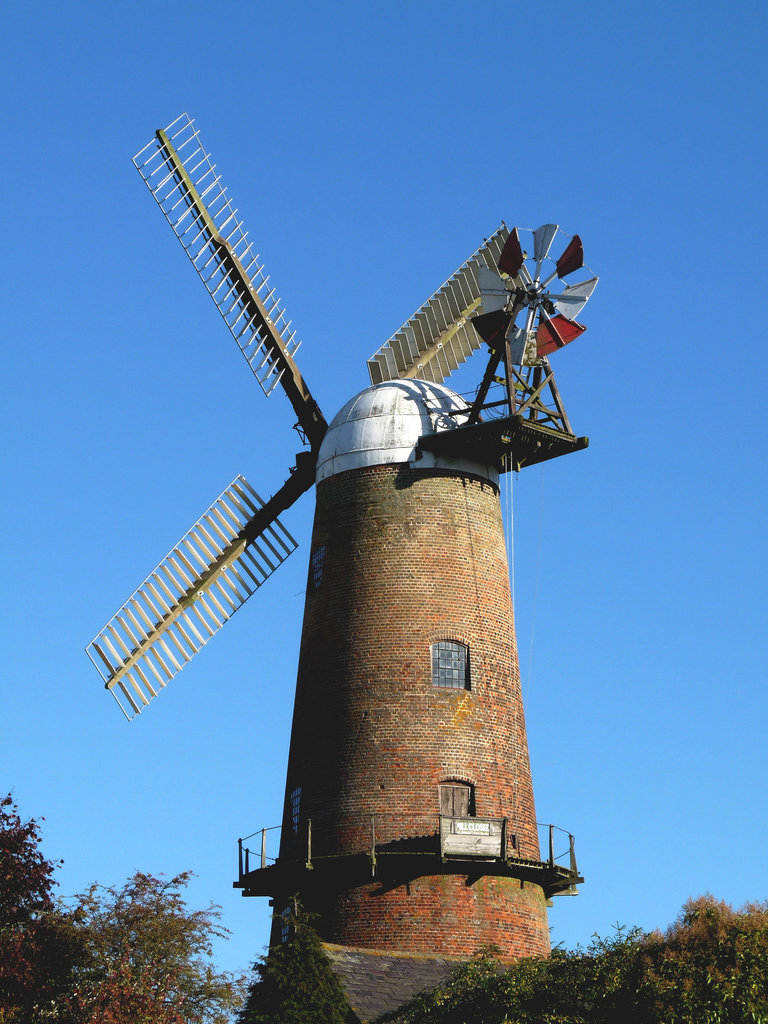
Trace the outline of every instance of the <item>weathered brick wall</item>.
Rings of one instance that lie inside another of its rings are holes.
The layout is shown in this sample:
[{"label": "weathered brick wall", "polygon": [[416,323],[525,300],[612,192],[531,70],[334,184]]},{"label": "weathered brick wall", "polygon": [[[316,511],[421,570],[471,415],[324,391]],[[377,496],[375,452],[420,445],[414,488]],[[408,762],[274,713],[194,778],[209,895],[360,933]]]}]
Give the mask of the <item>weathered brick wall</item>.
[{"label": "weathered brick wall", "polygon": [[[507,817],[521,856],[538,860],[539,852],[498,490],[483,479],[448,472],[389,465],[343,472],[319,484],[312,548],[325,547],[321,583],[307,594],[286,793],[300,785],[302,825],[310,817],[315,854],[365,851],[370,833],[370,813],[375,813],[377,842],[435,834],[439,815],[438,786],[441,781],[457,780],[473,784],[477,816]],[[506,955],[547,951],[548,937],[542,890],[507,879],[484,877],[469,885],[465,876],[436,875],[383,891],[375,884],[340,893],[323,907],[326,941],[375,948],[472,953],[481,943],[496,942]],[[432,687],[430,643],[442,639],[460,641],[469,647],[471,689],[453,690]],[[290,852],[289,829],[285,822],[283,854]]]},{"label": "weathered brick wall", "polygon": [[344,946],[396,950],[401,952],[472,957],[481,945],[495,944],[506,958],[549,953],[550,948],[544,896],[540,887],[513,879],[482,875],[469,883],[464,875],[434,875],[414,879],[405,884],[386,890],[375,884],[359,887],[342,894],[337,904],[335,917],[330,918],[336,943]]}]

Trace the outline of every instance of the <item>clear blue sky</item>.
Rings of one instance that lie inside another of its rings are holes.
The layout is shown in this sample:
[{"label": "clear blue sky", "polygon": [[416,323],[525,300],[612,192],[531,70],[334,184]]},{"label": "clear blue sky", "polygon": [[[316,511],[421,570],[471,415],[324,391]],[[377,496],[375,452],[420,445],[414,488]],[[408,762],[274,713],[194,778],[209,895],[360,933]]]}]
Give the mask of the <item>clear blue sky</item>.
[{"label": "clear blue sky", "polygon": [[365,360],[500,222],[530,227],[552,220],[584,238],[587,262],[602,278],[583,316],[589,331],[552,362],[575,430],[591,437],[590,450],[523,473],[514,482],[517,621],[538,816],[572,830],[586,883],[577,899],[561,899],[550,912],[553,940],[571,946],[618,922],[650,928],[670,923],[687,897],[709,891],[736,904],[768,896],[766,857],[765,427],[766,347],[762,302],[766,258],[765,3],[522,4],[475,2],[357,3],[88,3],[12,5],[5,10],[0,69],[3,85],[3,585],[0,589],[0,790],[13,789],[24,814],[45,817],[45,850],[66,862],[59,876],[66,895],[95,880],[116,885],[134,871],[197,871],[192,900],[220,902],[234,938],[216,952],[224,967],[245,966],[267,942],[267,906],[233,891],[237,837],[280,820],[312,510],[310,495],[284,517],[302,547],[141,717],[128,726],[83,653],[85,644],[237,472],[267,495],[281,485],[294,454],[290,407],[277,395],[266,401],[130,161],[154,131],[186,109],[196,118],[302,337],[300,365],[328,418],[367,381]]}]

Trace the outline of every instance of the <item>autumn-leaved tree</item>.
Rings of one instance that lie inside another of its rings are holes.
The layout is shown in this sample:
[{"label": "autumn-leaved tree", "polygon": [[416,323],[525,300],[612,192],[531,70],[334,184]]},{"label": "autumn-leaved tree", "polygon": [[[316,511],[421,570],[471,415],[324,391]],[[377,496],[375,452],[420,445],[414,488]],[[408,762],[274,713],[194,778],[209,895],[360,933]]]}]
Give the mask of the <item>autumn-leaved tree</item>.
[{"label": "autumn-leaved tree", "polygon": [[191,876],[187,871],[168,880],[138,872],[119,889],[94,885],[78,898],[72,915],[85,940],[87,962],[78,972],[77,984],[66,1009],[81,1024],[225,1024],[242,1004],[245,978],[217,971],[210,960],[212,939],[228,933],[220,924],[220,909],[213,905],[203,910],[189,910],[182,895]]},{"label": "autumn-leaved tree", "polygon": [[10,794],[0,798],[0,1024],[24,1024],[35,1019],[70,986],[74,968],[83,956],[82,941],[68,914],[61,912],[53,897],[55,864],[44,857],[40,849],[40,828],[34,818],[24,822]]},{"label": "autumn-leaved tree", "polygon": [[138,872],[119,889],[94,885],[66,905],[53,899],[55,864],[42,855],[39,826],[35,820],[23,822],[11,797],[0,798],[0,1024],[226,1024],[243,1003],[246,979],[217,971],[210,958],[213,938],[225,935],[218,907],[190,911],[182,895],[191,875],[186,872],[167,880]]}]

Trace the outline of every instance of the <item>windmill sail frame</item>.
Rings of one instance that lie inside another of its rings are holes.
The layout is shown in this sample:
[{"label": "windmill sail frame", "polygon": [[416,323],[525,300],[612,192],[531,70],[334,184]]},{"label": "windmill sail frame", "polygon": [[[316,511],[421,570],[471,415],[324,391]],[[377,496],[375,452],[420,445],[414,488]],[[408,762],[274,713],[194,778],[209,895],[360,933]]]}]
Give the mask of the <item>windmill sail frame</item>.
[{"label": "windmill sail frame", "polygon": [[243,476],[237,476],[119,609],[85,649],[129,721],[150,702],[297,547],[297,543],[275,515],[253,538],[248,526],[265,504]]},{"label": "windmill sail frame", "polygon": [[482,340],[473,328],[470,317],[479,310],[481,303],[479,272],[484,267],[495,269],[509,232],[503,223],[454,273],[377,351],[367,362],[372,385],[395,378],[414,378],[440,383],[482,346]]},{"label": "windmill sail frame", "polygon": [[300,345],[280,299],[248,237],[245,225],[221,181],[221,177],[192,120],[185,112],[165,129],[157,130],[154,137],[132,160],[206,288],[266,396],[280,383],[295,410],[298,421],[313,450],[318,448],[327,425],[293,358]]}]

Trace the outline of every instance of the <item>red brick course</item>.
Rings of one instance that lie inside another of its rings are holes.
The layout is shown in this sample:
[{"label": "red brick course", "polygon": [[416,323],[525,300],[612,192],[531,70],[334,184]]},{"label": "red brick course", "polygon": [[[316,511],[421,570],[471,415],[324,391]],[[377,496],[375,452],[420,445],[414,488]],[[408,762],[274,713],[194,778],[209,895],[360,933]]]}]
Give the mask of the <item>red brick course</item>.
[{"label": "red brick course", "polygon": [[[347,471],[319,483],[312,548],[325,547],[320,584],[314,588],[311,569],[305,612],[286,792],[301,786],[301,831],[310,817],[315,855],[364,852],[369,844],[372,812],[379,844],[434,834],[438,828],[439,784],[453,779],[473,784],[477,816],[506,817],[521,857],[538,859],[539,853],[504,540],[497,488],[486,480],[444,470],[413,470],[399,464]],[[481,944],[496,943],[505,957],[548,952],[549,942],[542,889],[501,877],[438,874],[386,889],[379,882],[324,895],[321,934],[326,941],[367,948],[471,955]],[[430,643],[448,639],[468,645],[471,682],[469,691],[432,687]],[[291,853],[289,820],[285,820],[281,856]]]},{"label": "red brick course", "polygon": [[483,945],[496,944],[505,958],[549,953],[549,941],[544,897],[540,887],[513,879],[485,875],[470,881],[463,875],[434,875],[420,877],[391,889],[375,884],[350,890],[340,896],[334,928],[335,942],[341,945],[370,948],[386,948],[402,952],[470,957]]}]

